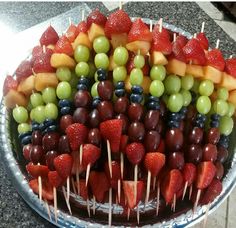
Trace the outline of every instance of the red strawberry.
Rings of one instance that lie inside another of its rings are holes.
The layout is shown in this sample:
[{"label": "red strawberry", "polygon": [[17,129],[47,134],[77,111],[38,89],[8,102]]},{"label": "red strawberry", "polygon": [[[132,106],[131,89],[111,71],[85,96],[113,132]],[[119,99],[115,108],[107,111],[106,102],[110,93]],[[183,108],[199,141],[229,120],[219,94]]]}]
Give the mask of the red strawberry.
[{"label": "red strawberry", "polygon": [[145,154],[145,149],[142,143],[138,143],[134,142],[135,143],[128,144],[126,148],[126,155],[130,163],[132,163],[134,165],[139,164],[142,160]]},{"label": "red strawberry", "polygon": [[26,60],[22,61],[21,63],[16,70],[16,73],[15,71],[17,82],[19,82],[24,79],[31,75],[32,75],[32,65],[30,61]]},{"label": "red strawberry", "polygon": [[206,64],[206,60],[205,53],[198,40],[194,39],[189,40],[187,44],[184,46],[183,51],[188,61],[190,61],[192,60],[194,64],[200,65],[204,65]]},{"label": "red strawberry", "polygon": [[202,48],[206,50],[208,50],[209,46],[209,43],[207,38],[204,33],[198,33],[196,37],[196,38],[199,42]]},{"label": "red strawberry", "polygon": [[109,190],[110,184],[109,186],[109,182],[104,172],[101,172],[91,171],[89,179],[89,184],[91,188],[93,194],[98,202],[102,202],[105,196],[105,193]]},{"label": "red strawberry", "polygon": [[88,130],[87,127],[82,124],[76,123],[74,123],[66,128],[66,133],[68,137],[69,143],[72,150],[75,151],[79,149],[80,145],[84,143],[87,138],[88,134]]},{"label": "red strawberry", "polygon": [[66,34],[66,36],[70,42],[73,42],[75,39],[77,35],[76,33],[77,27],[76,25],[72,24],[71,24],[67,30],[65,36]]},{"label": "red strawberry", "polygon": [[101,154],[101,149],[96,146],[92,144],[86,144],[84,145],[83,146],[82,163],[84,167],[87,167],[89,163],[90,164],[93,165],[99,158]]},{"label": "red strawberry", "polygon": [[105,173],[107,177],[110,182],[110,184],[112,188],[117,190],[118,184],[118,180],[121,179],[121,172],[120,163],[116,161],[112,161],[111,163],[112,171],[112,178],[110,177],[110,173],[109,169],[108,162],[105,163],[104,168]]},{"label": "red strawberry", "polygon": [[140,19],[142,18],[139,18],[135,20],[132,25],[128,35],[128,42],[139,41],[144,41],[151,42],[152,40],[152,34],[149,29],[147,25]]},{"label": "red strawberry", "polygon": [[184,180],[184,182],[188,182],[188,186],[189,186],[195,181],[197,172],[197,169],[195,165],[191,163],[185,163],[182,173]]},{"label": "red strawberry", "polygon": [[53,54],[53,50],[49,48],[45,47],[45,49],[41,46],[37,45],[39,46],[35,46],[32,51],[32,54],[31,63],[34,64],[35,60],[40,57],[41,57],[41,55],[45,52],[49,54],[50,52],[51,56]]},{"label": "red strawberry", "polygon": [[206,56],[207,60],[207,65],[209,65],[221,71],[223,71],[225,67],[225,63],[224,58],[220,50],[218,49],[214,49],[209,51],[208,52]]},{"label": "red strawberry", "polygon": [[8,75],[5,79],[4,81],[3,90],[3,95],[5,95],[10,91],[8,90],[14,89],[12,90],[17,90],[18,84],[18,83],[12,76]]},{"label": "red strawberry", "polygon": [[122,132],[122,120],[118,119],[111,119],[113,120],[108,120],[101,123],[100,124],[100,131],[102,136],[105,140],[109,140],[112,152],[115,153],[119,152],[121,136]]},{"label": "red strawberry", "polygon": [[162,27],[162,31],[160,33],[159,30],[159,24],[156,24],[153,29],[153,33],[152,36],[153,34],[153,39],[157,39],[158,36],[159,38],[159,34],[160,34],[166,38],[168,40],[170,40],[171,36],[170,37],[170,32],[166,29]]},{"label": "red strawberry", "polygon": [[124,153],[125,151],[125,149],[128,143],[128,136],[127,135],[123,135],[121,136],[120,145],[120,151]]},{"label": "red strawberry", "polygon": [[42,52],[40,56],[39,54],[35,59],[33,66],[33,71],[36,73],[51,72],[55,72],[55,68],[52,67],[50,62],[51,56],[53,53],[53,52],[49,50],[51,49],[47,49],[46,52]]},{"label": "red strawberry", "polygon": [[48,176],[49,183],[54,187],[57,188],[61,186],[62,186],[64,181],[63,180],[59,175],[57,171],[49,171]]},{"label": "red strawberry", "polygon": [[79,181],[80,195],[84,200],[87,200],[88,198],[88,187],[86,185],[86,181],[82,179]]},{"label": "red strawberry", "polygon": [[185,36],[181,35],[178,35],[176,39],[176,43],[178,43],[182,49],[186,44],[187,44],[188,40]]},{"label": "red strawberry", "polygon": [[170,54],[172,51],[172,43],[165,37],[167,36],[162,33],[160,33],[155,35],[155,39],[153,36],[152,50],[153,51],[157,51],[161,52],[166,55]]},{"label": "red strawberry", "polygon": [[73,48],[68,38],[65,35],[61,37],[60,38],[56,44],[54,50],[55,53],[62,53],[66,54],[70,56],[73,56],[74,53]]},{"label": "red strawberry", "polygon": [[172,48],[172,52],[169,58],[170,59],[174,58],[182,62],[188,63],[187,62],[185,55],[181,46],[178,42],[174,42]]},{"label": "red strawberry", "polygon": [[208,187],[212,181],[215,175],[216,169],[213,163],[209,161],[205,161],[207,162],[202,162],[198,165],[197,169],[197,173],[196,186],[198,189],[203,189]]},{"label": "red strawberry", "polygon": [[134,196],[135,182],[133,181],[123,181],[123,187],[124,193],[128,203],[128,207],[131,209],[133,209],[138,203],[142,198],[143,195],[144,185],[143,181],[137,181],[137,196],[136,200]]},{"label": "red strawberry", "polygon": [[161,153],[165,153],[165,143],[163,139],[160,139],[160,141],[159,145],[157,149],[157,151]]},{"label": "red strawberry", "polygon": [[73,162],[72,156],[68,154],[62,154],[60,155],[54,159],[54,165],[56,170],[62,179],[65,179],[70,176],[72,168]]},{"label": "red strawberry", "polygon": [[180,171],[176,169],[174,169],[169,172],[168,173],[164,178],[161,183],[161,192],[163,196],[164,197],[167,204],[172,202],[175,193],[176,194],[183,186],[183,179],[182,175]]},{"label": "red strawberry", "polygon": [[122,10],[118,10],[111,14],[110,14],[105,25],[104,31],[105,29],[105,35],[110,39],[112,34],[117,34],[128,33],[130,30],[132,23],[130,19],[128,14]]},{"label": "red strawberry", "polygon": [[208,204],[214,201],[214,199],[222,192],[223,186],[222,188],[222,183],[217,179],[213,179],[213,180],[206,190],[202,196],[201,201],[200,199],[200,203],[203,204],[201,205]]},{"label": "red strawberry", "polygon": [[145,156],[144,162],[145,168],[151,172],[152,176],[156,177],[159,173],[162,168],[165,164],[165,155],[161,153],[157,152],[150,152],[152,153],[147,153]]},{"label": "red strawberry", "polygon": [[[132,53],[130,58],[127,64],[126,63],[127,73],[130,74],[130,72],[131,72],[134,67],[135,69],[134,61],[134,57],[137,55],[134,53]],[[149,75],[150,68],[149,63],[149,56],[145,55],[147,56],[143,56],[145,57],[145,64],[141,70],[143,71],[143,75]]]},{"label": "red strawberry", "polygon": [[236,58],[233,58],[225,60],[225,72],[234,77],[236,77]]},{"label": "red strawberry", "polygon": [[[49,182],[46,180],[42,180],[42,195],[43,199],[49,200],[49,201],[53,200],[53,189]],[[31,189],[32,189],[34,193],[39,194],[39,188],[38,179],[34,179],[30,181],[29,180],[29,185]]]},{"label": "red strawberry", "polygon": [[40,39],[40,43],[43,47],[44,44],[46,46],[52,44],[56,44],[57,40],[58,42],[59,37],[57,33],[54,28],[50,25],[45,31],[42,35]]},{"label": "red strawberry", "polygon": [[87,23],[85,21],[81,21],[77,26],[76,32],[76,36],[78,36],[80,32],[87,33],[88,29]]},{"label": "red strawberry", "polygon": [[93,11],[88,15],[87,20],[87,25],[89,29],[91,25],[93,23],[94,23],[103,27],[105,26],[107,20],[106,16],[105,16],[97,9]]},{"label": "red strawberry", "polygon": [[47,177],[48,175],[49,170],[47,166],[43,165],[34,165],[32,162],[26,165],[26,167],[27,172],[33,177],[36,178],[39,176],[43,177]]}]

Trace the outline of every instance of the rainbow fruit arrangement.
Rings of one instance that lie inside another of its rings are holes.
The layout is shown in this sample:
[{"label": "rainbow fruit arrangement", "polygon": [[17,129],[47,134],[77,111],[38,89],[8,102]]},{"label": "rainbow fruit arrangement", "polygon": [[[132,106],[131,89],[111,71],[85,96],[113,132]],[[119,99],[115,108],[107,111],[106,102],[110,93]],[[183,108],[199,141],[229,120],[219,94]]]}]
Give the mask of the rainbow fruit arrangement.
[{"label": "rainbow fruit arrangement", "polygon": [[107,18],[96,9],[83,21],[77,25],[71,24],[65,34],[60,37],[50,25],[40,38],[40,45],[34,47],[30,59],[23,61],[16,70],[14,77],[7,76],[4,83],[4,98],[6,107],[12,109],[13,117],[18,124],[19,140],[23,148],[23,154],[28,163],[26,167],[30,177],[29,184],[33,191],[45,200],[54,202],[56,190],[67,186],[65,197],[69,211],[70,183],[72,183],[74,193],[80,195],[84,200],[93,199],[97,202],[118,202],[129,216],[130,210],[137,209],[140,202],[147,204],[149,200],[155,198],[157,205],[157,215],[159,207],[159,201],[163,201],[174,210],[179,201],[185,198],[186,191],[195,208],[199,204],[203,205],[211,203],[222,191],[222,178],[224,174],[224,164],[228,155],[229,136],[233,128],[233,116],[236,104],[236,58],[224,59],[221,52],[218,48],[208,50],[208,40],[202,31],[190,40],[181,35],[172,33],[158,24],[150,28],[140,19],[136,19],[133,23],[123,10],[117,10]]}]

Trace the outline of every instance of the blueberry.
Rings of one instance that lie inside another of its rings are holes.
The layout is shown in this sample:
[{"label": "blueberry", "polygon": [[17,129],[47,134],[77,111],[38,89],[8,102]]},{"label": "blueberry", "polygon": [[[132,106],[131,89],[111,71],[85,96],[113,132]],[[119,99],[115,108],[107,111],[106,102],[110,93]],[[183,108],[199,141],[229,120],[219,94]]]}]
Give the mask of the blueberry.
[{"label": "blueberry", "polygon": [[159,110],[160,109],[160,105],[159,102],[157,102],[151,101],[153,102],[148,102],[147,107],[149,110]]},{"label": "blueberry", "polygon": [[61,115],[66,115],[70,113],[71,109],[69,106],[67,106],[62,108],[61,109],[60,111]]},{"label": "blueberry", "polygon": [[78,84],[82,84],[88,86],[89,86],[89,79],[86,77],[80,77],[78,83]]},{"label": "blueberry", "polygon": [[219,121],[216,120],[212,120],[210,123],[210,127],[214,128],[218,128],[219,126]]},{"label": "blueberry", "polygon": [[103,81],[107,79],[107,74],[106,70],[105,70],[101,68],[100,67],[97,71],[98,78],[97,76],[98,81]]},{"label": "blueberry", "polygon": [[181,119],[181,115],[178,113],[170,113],[169,116],[170,121],[171,120],[178,121]]},{"label": "blueberry", "polygon": [[68,100],[64,99],[61,100],[60,99],[58,103],[59,107],[63,108],[62,107],[70,106],[71,104],[72,103]]},{"label": "blueberry", "polygon": [[50,126],[46,129],[48,133],[49,132],[52,132],[57,130],[57,126],[56,125],[52,125]]},{"label": "blueberry", "polygon": [[44,124],[45,123],[41,123],[39,126],[39,130],[43,131],[46,127]]},{"label": "blueberry", "polygon": [[32,129],[33,131],[41,129],[39,127],[39,124],[37,123],[32,123]]},{"label": "blueberry", "polygon": [[118,97],[123,97],[125,94],[125,90],[123,89],[116,89],[115,91],[115,95]]},{"label": "blueberry", "polygon": [[148,101],[151,101],[149,102],[154,101],[155,102],[159,102],[159,98],[154,96],[149,96]]},{"label": "blueberry", "polygon": [[125,85],[126,84],[122,81],[121,81],[117,82],[117,83],[115,87],[117,89],[124,89]]},{"label": "blueberry", "polygon": [[22,145],[26,145],[30,143],[31,143],[31,137],[32,139],[31,135],[28,135],[26,136],[21,139],[21,143]]},{"label": "blueberry", "polygon": [[172,120],[168,122],[168,127],[171,128],[179,128],[180,124],[178,121],[174,121]]},{"label": "blueberry", "polygon": [[132,86],[131,90],[133,92],[131,93],[138,94],[142,95],[143,91],[143,88],[141,86],[136,85]]},{"label": "blueberry", "polygon": [[217,120],[217,122],[220,118],[220,115],[219,115],[215,113],[216,114],[212,114],[211,116],[211,120]]},{"label": "blueberry", "polygon": [[46,119],[44,122],[45,127],[51,126],[51,125],[55,124],[55,120],[51,119]]},{"label": "blueberry", "polygon": [[187,111],[187,107],[182,107],[180,111],[180,113],[185,115],[186,114],[188,110]]},{"label": "blueberry", "polygon": [[204,123],[200,121],[196,121],[195,124],[197,127],[202,128],[204,127]]},{"label": "blueberry", "polygon": [[220,140],[219,139],[218,145],[219,145],[225,148],[228,148],[229,144],[228,142],[224,142]]},{"label": "blueberry", "polygon": [[228,136],[221,134],[220,139],[221,141],[225,142],[229,142],[229,136]]},{"label": "blueberry", "polygon": [[203,122],[207,121],[206,120],[206,115],[198,113],[196,117],[196,119],[198,119],[202,121]]},{"label": "blueberry", "polygon": [[133,92],[130,96],[130,101],[133,103],[141,103],[143,99],[143,96],[139,94],[135,94]]},{"label": "blueberry", "polygon": [[87,85],[78,83],[77,88],[77,90],[88,90],[88,89]]},{"label": "blueberry", "polygon": [[107,75],[107,71],[104,69],[103,68],[99,68],[97,71],[98,76],[100,74],[102,74]]},{"label": "blueberry", "polygon": [[92,102],[93,109],[94,108],[98,107],[97,106],[101,101],[102,100],[98,97],[94,97],[93,101]]},{"label": "blueberry", "polygon": [[21,140],[25,137],[27,136],[31,136],[32,134],[32,132],[30,131],[27,132],[22,134],[17,135],[19,136],[17,137]]}]

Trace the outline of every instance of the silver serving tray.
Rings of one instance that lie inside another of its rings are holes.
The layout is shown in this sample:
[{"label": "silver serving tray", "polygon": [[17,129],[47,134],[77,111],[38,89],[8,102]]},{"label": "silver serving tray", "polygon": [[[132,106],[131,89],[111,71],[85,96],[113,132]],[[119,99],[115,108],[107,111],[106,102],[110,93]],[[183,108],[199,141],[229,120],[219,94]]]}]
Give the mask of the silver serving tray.
[{"label": "silver serving tray", "polygon": [[[25,162],[21,150],[17,135],[17,126],[13,119],[10,111],[6,109],[2,99],[0,113],[0,139],[1,157],[6,167],[7,172],[18,192],[28,205],[40,215],[58,227],[108,227],[107,222],[109,209],[108,204],[96,204],[96,216],[88,217],[84,201],[78,196],[71,193],[71,200],[73,217],[69,214],[63,199],[59,194],[58,220],[57,224],[55,223],[53,206],[49,206],[52,217],[50,221],[44,202],[40,203],[39,198],[33,193],[28,184],[28,176],[25,167]],[[143,214],[143,206],[140,202],[140,226],[147,227],[189,227],[199,222],[203,219],[206,212],[206,207],[198,207],[194,215],[190,204],[177,203],[177,209],[175,213],[170,213],[170,209],[157,218],[155,215],[155,199],[150,201],[146,207],[146,215]],[[210,214],[219,207],[231,192],[236,184],[236,156],[235,145],[236,127],[230,137],[229,157],[225,165],[225,175],[223,179],[223,190],[220,196],[216,198],[210,206],[209,213]],[[51,20],[51,24],[55,27],[58,32],[62,32],[69,26],[67,21],[69,15],[74,22],[78,23],[78,15],[81,15],[81,10],[85,9],[85,15],[91,11],[86,4],[82,4],[82,7],[80,6]],[[122,215],[122,208],[113,203],[113,227],[132,227],[136,226],[136,215],[129,223]],[[170,24],[163,23],[163,26],[174,32],[180,33],[191,39],[192,35]],[[42,31],[50,24],[45,22],[35,27],[35,31],[38,31],[36,41],[38,40]],[[28,48],[25,48],[24,52],[19,53],[19,56],[28,56],[35,43],[32,43],[30,48],[28,43]],[[6,70],[13,73],[17,65],[21,62],[22,58],[18,58],[18,61],[15,61],[14,67]],[[142,19],[149,24],[150,19]],[[93,205],[91,200],[90,205]]]}]

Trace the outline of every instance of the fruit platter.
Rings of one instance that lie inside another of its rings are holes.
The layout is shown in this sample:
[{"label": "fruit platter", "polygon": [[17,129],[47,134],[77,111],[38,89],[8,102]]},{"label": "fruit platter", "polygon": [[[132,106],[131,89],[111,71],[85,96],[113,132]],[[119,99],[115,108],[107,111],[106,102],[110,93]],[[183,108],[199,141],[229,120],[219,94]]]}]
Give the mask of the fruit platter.
[{"label": "fruit platter", "polygon": [[61,34],[50,24],[39,38],[38,45],[32,48],[27,59],[22,60],[13,75],[6,75],[3,88],[3,97],[1,105],[1,140],[2,156],[19,193],[30,206],[42,216],[59,227],[99,227],[154,226],[171,227],[190,226],[204,219],[222,203],[230,193],[236,183],[236,170],[234,119],[236,103],[236,59],[232,56],[224,57],[219,47],[219,39],[214,47],[209,47],[209,42],[204,32],[204,21],[201,30],[192,35],[164,22],[138,18],[132,18],[121,8],[106,16],[98,10],[94,10],[78,24],[70,23],[66,31]]}]

